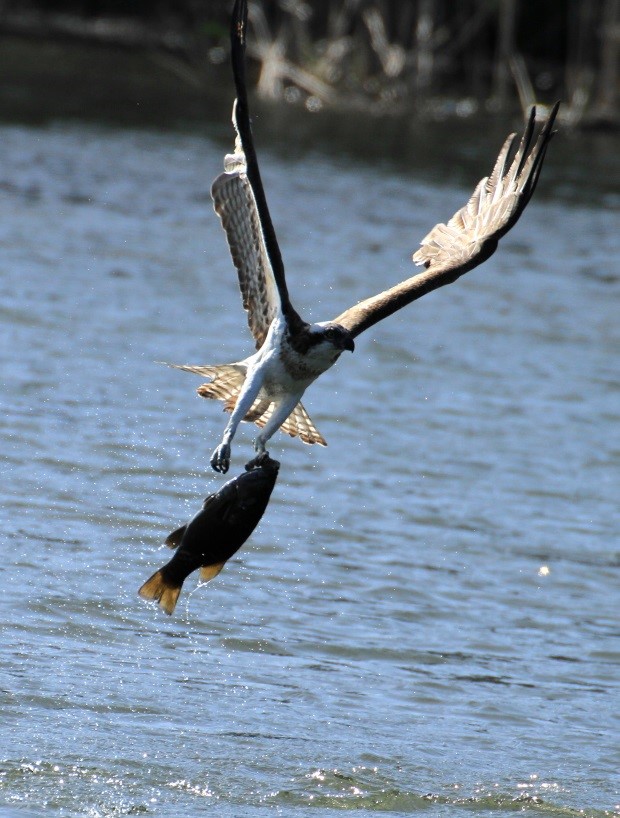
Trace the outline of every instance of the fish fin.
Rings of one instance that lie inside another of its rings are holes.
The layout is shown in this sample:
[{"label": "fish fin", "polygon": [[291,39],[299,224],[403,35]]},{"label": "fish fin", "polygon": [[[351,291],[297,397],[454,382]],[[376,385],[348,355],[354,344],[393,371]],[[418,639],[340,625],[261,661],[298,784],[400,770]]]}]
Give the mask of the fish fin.
[{"label": "fish fin", "polygon": [[200,581],[205,583],[209,581],[219,574],[223,568],[226,561],[222,561],[224,562],[209,565],[205,565],[200,568]]},{"label": "fish fin", "polygon": [[147,580],[138,591],[139,595],[146,600],[150,600],[157,601],[162,609],[170,616],[174,611],[182,586],[174,584],[167,580],[164,575],[162,570],[160,569]]},{"label": "fish fin", "polygon": [[187,524],[186,524],[171,532],[168,536],[165,541],[165,545],[171,548],[177,548],[180,544],[187,528]]}]

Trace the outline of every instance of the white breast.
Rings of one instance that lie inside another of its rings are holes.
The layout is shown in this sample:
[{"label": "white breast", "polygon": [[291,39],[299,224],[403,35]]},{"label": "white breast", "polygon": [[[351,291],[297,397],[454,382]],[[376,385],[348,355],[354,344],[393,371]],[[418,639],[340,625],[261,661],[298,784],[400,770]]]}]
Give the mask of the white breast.
[{"label": "white breast", "polygon": [[252,366],[256,366],[259,371],[262,382],[261,393],[272,400],[295,394],[301,395],[312,382],[335,363],[339,354],[330,343],[322,343],[312,346],[306,354],[301,354],[294,350],[286,339],[286,322],[282,316],[278,316],[273,322],[262,347],[248,362]]}]

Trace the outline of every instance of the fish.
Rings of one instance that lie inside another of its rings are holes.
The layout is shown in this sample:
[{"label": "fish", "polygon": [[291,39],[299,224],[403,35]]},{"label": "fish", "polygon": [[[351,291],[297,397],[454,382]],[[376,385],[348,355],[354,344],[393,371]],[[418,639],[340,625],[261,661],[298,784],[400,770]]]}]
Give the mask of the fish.
[{"label": "fish", "polygon": [[278,476],[280,464],[265,452],[247,464],[244,472],[226,483],[217,491],[206,497],[200,510],[188,523],[176,529],[167,538],[164,544],[177,549],[172,559],[150,577],[139,589],[138,594],[144,599],[158,602],[161,608],[170,616],[174,612],[184,581],[194,571],[200,568],[200,580],[205,583],[218,575],[228,560],[237,552],[250,536],[260,521],[267,507]]}]

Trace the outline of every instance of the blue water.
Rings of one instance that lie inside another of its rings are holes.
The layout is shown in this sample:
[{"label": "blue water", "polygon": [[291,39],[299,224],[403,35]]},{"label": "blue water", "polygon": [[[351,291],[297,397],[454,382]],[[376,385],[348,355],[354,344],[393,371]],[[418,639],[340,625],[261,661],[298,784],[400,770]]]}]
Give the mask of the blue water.
[{"label": "blue water", "polygon": [[[347,809],[366,814],[603,816],[620,813],[618,417],[618,197],[607,180],[592,180],[588,161],[617,170],[617,154],[600,142],[557,137],[537,195],[520,223],[486,265],[370,330],[307,394],[305,404],[330,446],[309,448],[278,434],[269,451],[283,463],[271,504],[255,534],[212,583],[198,588],[190,577],[172,619],[137,597],[138,586],[169,557],[162,540],[223,482],[207,465],[226,421],[219,404],[202,401],[193,393],[200,380],[154,362],[215,363],[243,358],[252,348],[224,238],[209,199],[210,181],[220,171],[224,142],[199,134],[56,123],[41,128],[7,125],[0,127],[0,301],[2,336],[1,492],[3,509],[0,816],[56,816],[330,816]],[[430,163],[422,169],[401,158],[358,159],[348,145],[329,144],[289,158],[277,145],[262,151],[264,175],[296,307],[308,319],[326,320],[359,299],[411,274],[410,254],[433,224],[460,208],[501,141],[502,135],[463,146],[475,168],[466,180]],[[253,427],[245,426],[234,443],[232,475],[250,458]]]}]

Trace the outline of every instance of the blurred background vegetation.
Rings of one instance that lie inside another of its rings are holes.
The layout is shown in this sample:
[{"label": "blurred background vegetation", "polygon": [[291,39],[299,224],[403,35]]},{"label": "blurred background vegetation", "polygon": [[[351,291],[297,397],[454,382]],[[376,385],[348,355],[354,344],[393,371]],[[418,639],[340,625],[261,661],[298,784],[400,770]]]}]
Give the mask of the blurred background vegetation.
[{"label": "blurred background vegetation", "polygon": [[[285,99],[314,111],[328,106],[387,114],[411,111],[438,118],[473,113],[482,106],[489,110],[545,105],[562,98],[564,121],[583,127],[614,129],[619,126],[620,44],[620,0],[404,0],[256,0],[249,4],[252,31],[248,46],[251,78],[263,99]],[[24,102],[30,84],[46,85],[70,107],[73,82],[88,79],[95,100],[104,98],[109,106],[123,96],[129,83],[154,104],[158,92],[198,104],[221,83],[228,59],[228,27],[232,0],[0,0],[0,106],[6,111]]]}]

